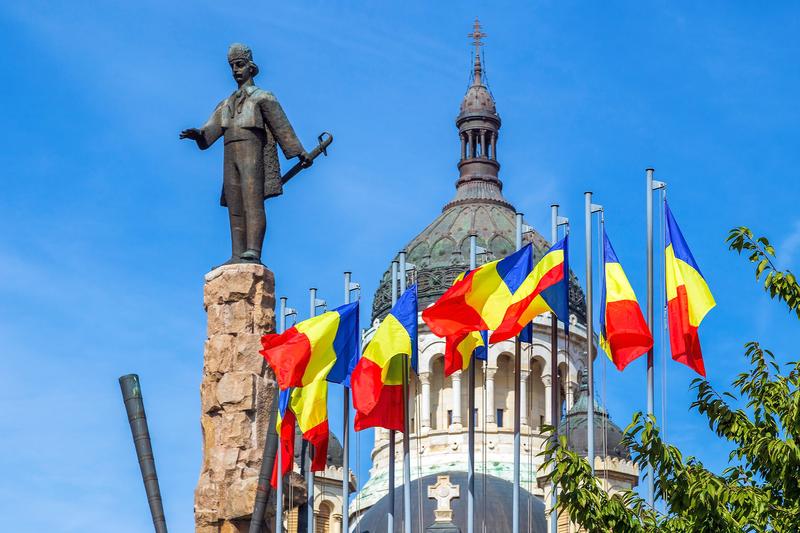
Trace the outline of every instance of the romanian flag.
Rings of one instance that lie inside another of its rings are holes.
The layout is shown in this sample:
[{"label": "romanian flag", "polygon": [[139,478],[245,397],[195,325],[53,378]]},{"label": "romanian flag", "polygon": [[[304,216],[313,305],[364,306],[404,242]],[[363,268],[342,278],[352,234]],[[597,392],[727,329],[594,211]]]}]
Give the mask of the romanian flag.
[{"label": "romanian flag", "polygon": [[698,327],[705,316],[715,305],[715,301],[705,280],[668,206],[665,201],[666,231],[665,267],[670,342],[673,359],[688,366],[703,376],[706,376],[698,333]]},{"label": "romanian flag", "polygon": [[501,322],[494,329],[489,341],[493,343],[508,339],[519,334],[536,316],[549,311],[554,313],[566,325],[569,319],[569,276],[568,253],[568,235],[552,246],[522,282],[511,299]]},{"label": "romanian flag", "polygon": [[413,285],[403,293],[379,327],[366,347],[353,372],[351,380],[353,403],[356,413],[354,423],[356,432],[371,427],[380,427],[402,431],[404,399],[402,393],[404,356],[410,357],[412,368],[416,369],[418,304],[417,299],[417,286]]},{"label": "romanian flag", "polygon": [[[276,425],[277,432],[279,436],[279,448],[277,453],[281,453],[282,476],[286,474],[293,469],[295,436],[295,423],[299,426],[304,439],[313,445],[313,454],[310,471],[319,471],[324,470],[326,463],[329,433],[327,410],[327,381],[321,379],[303,387],[280,390],[279,401],[279,418]],[[277,487],[277,455],[271,481],[272,488]]]},{"label": "romanian flag", "polygon": [[358,302],[354,302],[299,323],[280,334],[269,334],[262,337],[262,354],[275,373],[280,389],[286,389],[290,387],[303,387],[320,380],[349,385],[349,377],[357,361],[359,342]]},{"label": "romanian flag", "polygon": [[459,370],[466,370],[469,366],[472,355],[474,351],[476,358],[486,360],[487,345],[486,332],[475,331],[446,337],[444,361],[444,369],[446,377]]},{"label": "romanian flag", "polygon": [[653,338],[639,305],[633,290],[625,274],[609,239],[604,230],[603,235],[603,256],[604,270],[601,280],[600,333],[600,345],[620,372],[632,361],[648,351],[653,345]]},{"label": "romanian flag", "polygon": [[[444,369],[446,377],[459,370],[466,370],[469,366],[474,351],[477,359],[487,360],[488,356],[488,341],[486,337],[486,332],[479,332],[475,332],[463,333],[446,337],[444,361]],[[468,272],[462,272],[453,282],[454,285],[460,281],[466,276]]]},{"label": "romanian flag", "polygon": [[440,297],[434,304],[423,311],[422,317],[433,333],[440,337],[458,336],[475,331],[494,330],[502,321],[508,308],[516,301],[515,296],[531,270],[531,245],[529,244],[513,254],[503,259],[485,264],[467,273]]}]

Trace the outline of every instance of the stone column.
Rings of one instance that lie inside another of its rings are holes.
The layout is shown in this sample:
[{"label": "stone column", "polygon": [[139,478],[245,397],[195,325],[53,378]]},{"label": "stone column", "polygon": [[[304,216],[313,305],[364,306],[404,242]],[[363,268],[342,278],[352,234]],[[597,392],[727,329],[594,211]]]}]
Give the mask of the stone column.
[{"label": "stone column", "polygon": [[527,400],[528,396],[527,391],[527,381],[530,374],[530,370],[521,370],[520,379],[520,393],[521,399],[520,406],[521,404],[520,422],[522,426],[528,426],[528,404]]},{"label": "stone column", "polygon": [[545,423],[548,425],[553,425],[551,418],[551,395],[550,391],[551,383],[551,377],[548,373],[548,375],[543,375],[541,379],[544,386],[545,410],[544,415]]},{"label": "stone column", "polygon": [[487,414],[486,412],[487,425],[496,425],[497,422],[496,417],[495,392],[494,381],[497,370],[497,367],[486,367],[486,382]]},{"label": "stone column", "polygon": [[462,424],[461,415],[461,377],[462,371],[458,370],[451,375],[452,389],[452,424],[460,426]]},{"label": "stone column", "polygon": [[341,514],[332,514],[331,517],[331,527],[330,529],[331,533],[342,533],[341,528],[342,530],[342,518],[343,518]]},{"label": "stone column", "polygon": [[421,386],[421,434],[426,434],[430,431],[431,421],[431,409],[430,386],[430,372],[419,373],[419,379]]},{"label": "stone column", "polygon": [[568,386],[569,388],[569,395],[566,408],[568,412],[573,406],[576,400],[579,391],[579,387],[578,383],[574,381],[570,381]]},{"label": "stone column", "polygon": [[272,401],[276,388],[273,373],[259,353],[261,335],[275,331],[274,296],[274,276],[265,266],[251,264],[234,264],[220,267],[205,275],[204,304],[207,314],[207,338],[205,342],[202,382],[200,387],[201,403],[201,424],[203,439],[203,459],[199,481],[195,491],[195,520],[197,533],[230,533],[247,530],[254,501]]}]

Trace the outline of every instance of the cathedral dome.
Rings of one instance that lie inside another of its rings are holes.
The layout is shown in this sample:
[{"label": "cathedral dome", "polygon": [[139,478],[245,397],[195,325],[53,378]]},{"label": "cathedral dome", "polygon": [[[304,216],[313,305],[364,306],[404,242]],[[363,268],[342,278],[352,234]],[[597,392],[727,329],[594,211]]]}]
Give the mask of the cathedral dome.
[{"label": "cathedral dome", "polygon": [[[458,164],[459,177],[456,183],[456,194],[432,223],[405,246],[407,263],[414,267],[408,283],[418,283],[420,310],[431,304],[451,286],[456,277],[469,268],[469,237],[473,234],[477,235],[477,245],[484,250],[478,257],[478,265],[502,258],[515,251],[516,215],[514,207],[502,194],[503,185],[498,176],[500,167],[497,157],[497,143],[501,123],[492,95],[483,80],[483,68],[480,55],[481,40],[485,35],[476,19],[474,30],[469,36],[474,39],[475,46],[472,81],[462,102],[456,122],[461,143],[461,152]],[[391,276],[389,268],[384,274],[374,296],[372,318],[382,318],[391,308],[390,280]],[[523,223],[523,244],[532,243],[534,262],[538,261],[550,247],[550,243],[539,233]],[[585,298],[573,274],[570,286],[570,309],[580,322],[585,322]]]},{"label": "cathedral dome", "polygon": [[[508,203],[486,198],[449,206],[426,228],[406,245],[407,262],[415,267],[408,281],[417,283],[421,309],[432,303],[450,287],[457,276],[469,268],[469,236],[474,233],[478,236],[477,244],[486,251],[478,256],[478,262],[483,263],[504,257],[515,251],[515,213]],[[373,300],[373,318],[383,317],[391,307],[390,282],[390,270],[386,270]],[[523,233],[523,243],[533,243],[534,260],[541,258],[550,246],[547,240],[534,230]]]},{"label": "cathedral dome", "polygon": [[[341,468],[343,464],[344,451],[340,441],[333,432],[329,432],[328,448],[327,450],[326,465]],[[294,460],[296,464],[301,464],[303,459],[302,454],[306,447],[304,443],[302,432],[297,425],[295,431],[294,456]]]},{"label": "cathedral dome", "polygon": [[[575,402],[559,424],[558,429],[558,435],[567,436],[568,446],[571,450],[585,457],[588,456],[588,374],[587,369],[582,369],[580,379],[580,389]],[[594,451],[596,457],[604,458],[608,457],[620,459],[630,460],[630,452],[623,442],[624,435],[622,430],[611,420],[606,410],[595,401],[593,421]]]}]

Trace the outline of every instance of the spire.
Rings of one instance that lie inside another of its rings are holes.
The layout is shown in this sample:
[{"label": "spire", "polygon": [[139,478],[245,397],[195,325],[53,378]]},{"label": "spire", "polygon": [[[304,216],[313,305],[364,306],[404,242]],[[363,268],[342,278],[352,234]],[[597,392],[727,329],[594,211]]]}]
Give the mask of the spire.
[{"label": "spire", "polygon": [[478,17],[476,17],[473,26],[473,31],[466,36],[473,40],[473,44],[475,48],[474,55],[473,78],[473,86],[483,85],[482,80],[482,70],[480,49],[484,44],[481,39],[488,36],[488,34],[483,33]]},{"label": "spire", "polygon": [[468,35],[474,48],[473,71],[473,79],[462,101],[456,122],[459,132],[461,151],[458,166],[460,175],[456,185],[457,190],[455,198],[445,206],[445,210],[454,205],[478,202],[484,203],[489,202],[512,208],[511,204],[502,196],[502,184],[498,177],[500,165],[497,156],[497,143],[501,121],[497,113],[494,99],[483,80],[483,67],[481,59],[481,48],[486,44],[482,41],[488,35],[483,32],[479,19],[475,18],[472,31]]}]

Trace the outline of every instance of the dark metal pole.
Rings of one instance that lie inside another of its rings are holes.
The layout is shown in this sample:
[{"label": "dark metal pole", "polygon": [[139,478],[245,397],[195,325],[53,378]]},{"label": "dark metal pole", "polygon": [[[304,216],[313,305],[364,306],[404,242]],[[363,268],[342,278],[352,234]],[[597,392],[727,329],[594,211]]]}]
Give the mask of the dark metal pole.
[{"label": "dark metal pole", "polygon": [[[276,386],[270,407],[270,419],[268,424],[258,481],[253,511],[250,522],[249,533],[261,533],[264,522],[264,518],[267,506],[271,496],[271,475],[275,465],[275,458],[278,453],[279,438],[276,429],[278,410],[279,388]],[[275,523],[276,527],[276,533],[280,533],[282,529],[282,507],[283,501],[282,486],[283,482],[281,458],[279,455],[278,460],[278,468]],[[286,297],[281,297],[279,312],[279,334],[285,330]]]},{"label": "dark metal pole", "polygon": [[[342,532],[347,533],[349,530],[349,501],[350,497],[349,474],[349,431],[350,409],[350,388],[344,385],[343,390],[343,436],[342,440],[343,452],[343,472],[342,489],[343,499],[342,522]],[[344,272],[344,300],[345,304],[351,303],[351,291],[359,285],[351,283],[351,272]]]},{"label": "dark metal pole", "polygon": [[[592,263],[593,259],[592,252],[592,192],[585,192],[585,241],[586,283],[587,335],[586,339],[587,349],[588,389],[587,416],[587,457],[593,474],[595,469],[594,438],[594,399],[593,376],[593,282]],[[556,376],[551,376],[552,387],[556,387]]]},{"label": "dark metal pole", "polygon": [[[467,533],[474,533],[475,503],[475,426],[476,418],[474,413],[475,409],[475,370],[476,362],[474,349],[469,357],[470,360],[467,374],[468,382],[468,411],[467,415],[468,439],[468,462],[467,469],[468,487],[467,510]],[[469,236],[469,253],[470,271],[474,270],[477,265],[477,235],[473,234]]]},{"label": "dark metal pole", "polygon": [[[653,297],[654,290],[653,271],[653,191],[665,188],[665,183],[653,179],[654,169],[649,167],[646,171],[646,237],[647,247],[646,251],[647,257],[647,293],[646,318],[649,330],[653,331],[654,314]],[[654,350],[652,346],[647,355],[647,412],[651,417],[654,413]],[[646,472],[648,480],[647,493],[647,501],[650,506],[654,507],[654,479],[652,466],[648,464]]]},{"label": "dark metal pole", "polygon": [[[307,451],[309,446],[307,441],[305,439],[301,439],[300,468],[300,475],[307,479],[307,474],[310,469],[310,459],[308,469],[306,471]],[[309,533],[308,518],[308,514],[303,512],[298,506],[297,531],[299,533]]]},{"label": "dark metal pole", "polygon": [[[552,425],[555,429],[555,435],[558,439],[557,430],[559,422],[560,405],[558,405],[559,392],[558,371],[558,319],[555,313],[551,313],[551,356],[550,367],[551,379],[550,402],[551,411],[549,415]],[[556,508],[557,504],[557,488],[555,484],[551,484],[551,488],[550,503],[553,514],[550,523],[550,533],[556,533],[557,529],[557,521],[558,513]],[[554,203],[551,207],[551,244],[554,245],[558,239],[558,213],[559,205]]]},{"label": "dark metal pole", "polygon": [[[403,393],[404,413],[403,452],[404,503],[403,507],[404,523],[404,533],[411,533],[412,529],[411,520],[411,478],[410,455],[410,415],[411,413],[409,393],[410,389],[409,384],[409,369],[410,359],[405,357],[403,366],[404,370],[403,375]],[[406,291],[406,252],[402,250],[399,254],[400,284],[398,293],[401,295]]]},{"label": "dark metal pole", "polygon": [[[263,451],[261,467],[259,473],[253,512],[250,520],[249,533],[261,533],[264,522],[265,511],[272,492],[270,481],[278,448],[278,437],[276,429],[279,392],[276,387],[270,407],[270,417]],[[279,477],[279,483],[283,483],[282,477]],[[280,501],[277,506],[280,507]]]},{"label": "dark metal pole", "polygon": [[[514,411],[513,466],[512,513],[512,533],[520,533],[520,498],[521,476],[521,412],[522,408],[521,387],[521,365],[522,351],[520,338],[518,334],[515,338],[514,383]],[[515,246],[518,251],[522,248],[522,235],[523,213],[516,213],[515,218],[516,223],[515,238]]]},{"label": "dark metal pole", "polygon": [[167,533],[167,528],[149,433],[141,392],[141,388],[138,375],[130,374],[118,378],[131,430],[153,522],[156,533]]},{"label": "dark metal pole", "polygon": [[[395,430],[389,430],[388,459],[389,470],[388,475],[388,492],[389,508],[387,514],[387,532],[394,533],[395,497],[395,478],[396,434]],[[391,263],[391,291],[390,289],[392,308],[396,304],[398,297],[398,293],[397,288],[399,261],[396,260]]]},{"label": "dark metal pole", "polygon": [[[309,451],[309,467],[307,471],[307,491],[308,495],[307,504],[307,527],[308,533],[314,532],[315,526],[314,503],[315,478],[315,474],[312,469],[313,459],[315,451],[314,445],[309,443],[308,449]],[[312,287],[309,291],[310,304],[309,315],[310,319],[315,317],[317,308],[324,305],[324,301],[317,299],[317,289]]]}]

